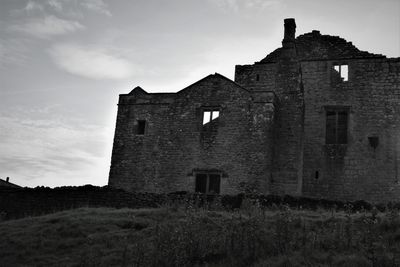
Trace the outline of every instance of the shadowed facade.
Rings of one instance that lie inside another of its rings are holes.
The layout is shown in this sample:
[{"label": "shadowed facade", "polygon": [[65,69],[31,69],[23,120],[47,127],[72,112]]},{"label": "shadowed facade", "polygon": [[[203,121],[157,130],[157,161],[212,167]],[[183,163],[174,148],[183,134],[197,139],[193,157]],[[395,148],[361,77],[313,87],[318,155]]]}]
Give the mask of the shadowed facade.
[{"label": "shadowed facade", "polygon": [[283,45],[253,65],[236,65],[234,82],[219,74],[210,75],[176,93],[148,93],[138,86],[128,94],[120,95],[109,181],[110,186],[131,190],[157,192],[187,191],[208,193],[231,194],[243,192],[255,192],[265,194],[284,194],[347,200],[362,199],[372,201],[400,201],[400,175],[399,171],[400,143],[400,58],[391,58],[358,50],[352,43],[336,36],[323,35],[316,31],[295,37],[296,25],[294,19],[285,19]]}]

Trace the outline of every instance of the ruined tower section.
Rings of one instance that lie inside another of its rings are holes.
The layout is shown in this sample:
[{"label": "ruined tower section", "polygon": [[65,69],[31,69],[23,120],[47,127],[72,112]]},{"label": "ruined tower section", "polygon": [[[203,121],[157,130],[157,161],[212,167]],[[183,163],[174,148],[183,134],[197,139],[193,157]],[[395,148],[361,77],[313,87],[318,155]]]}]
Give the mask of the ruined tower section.
[{"label": "ruined tower section", "polygon": [[304,94],[301,82],[301,71],[296,49],[295,36],[296,25],[294,19],[285,19],[285,34],[282,43],[282,50],[281,57],[277,60],[276,87],[275,92],[279,95],[280,103],[279,111],[277,115],[275,134],[276,145],[274,148],[274,165],[273,180],[276,186],[277,193],[296,194],[301,194],[302,186],[303,148],[304,110]]},{"label": "ruined tower section", "polygon": [[282,42],[282,47],[271,53],[268,58],[252,65],[236,66],[235,81],[255,92],[267,90],[273,90],[276,94],[279,102],[276,109],[275,118],[272,157],[273,170],[269,180],[271,193],[276,194],[287,194],[296,195],[301,194],[302,189],[303,155],[304,110],[304,94],[301,82],[301,68],[297,53],[295,38],[295,34],[296,24],[294,19],[285,19],[284,32],[284,38]]},{"label": "ruined tower section", "polygon": [[275,94],[271,91],[253,91],[251,94],[251,103],[250,120],[249,125],[250,125],[248,138],[252,141],[248,143],[246,151],[247,156],[252,163],[252,167],[249,170],[249,176],[250,180],[241,183],[244,185],[240,191],[247,193],[256,193],[267,194],[271,193],[270,180],[273,169],[273,155],[272,153],[274,138],[275,112],[276,104]]},{"label": "ruined tower section", "polygon": [[[344,39],[332,36],[322,35],[315,31],[300,37],[301,43],[317,43],[313,46],[315,51],[324,51],[323,56],[326,60],[303,60],[302,66],[306,108],[305,113],[305,131],[303,193],[306,196],[322,198],[356,200],[362,199],[372,202],[400,201],[399,159],[400,117],[400,59],[388,59],[383,56],[360,51]],[[323,50],[323,46],[336,48],[336,53],[332,48]]]},{"label": "ruined tower section", "polygon": [[117,119],[116,124],[109,179],[109,185],[113,187],[126,189],[130,191],[135,190],[142,190],[156,192],[162,192],[161,187],[166,186],[162,180],[156,180],[162,168],[169,168],[161,165],[167,164],[165,150],[171,146],[166,137],[170,134],[169,129],[160,125],[170,125],[169,107],[174,101],[174,94],[149,94],[139,87],[137,87],[128,94],[121,94],[119,98]]}]

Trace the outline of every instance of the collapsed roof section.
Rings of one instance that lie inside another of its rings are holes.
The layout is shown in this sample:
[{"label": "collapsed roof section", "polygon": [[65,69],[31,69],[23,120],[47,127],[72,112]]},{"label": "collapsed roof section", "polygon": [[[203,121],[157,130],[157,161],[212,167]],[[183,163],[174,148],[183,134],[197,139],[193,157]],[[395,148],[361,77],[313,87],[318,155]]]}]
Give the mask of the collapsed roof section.
[{"label": "collapsed roof section", "polygon": [[[323,60],[351,59],[374,58],[387,58],[383,55],[379,54],[375,54],[360,50],[351,43],[353,42],[348,42],[344,39],[337,36],[321,35],[319,31],[313,30],[315,31],[298,36],[295,40],[295,44],[298,60],[302,61]],[[281,57],[284,48],[281,47],[270,53],[265,58],[255,64],[272,63],[277,62]]]}]

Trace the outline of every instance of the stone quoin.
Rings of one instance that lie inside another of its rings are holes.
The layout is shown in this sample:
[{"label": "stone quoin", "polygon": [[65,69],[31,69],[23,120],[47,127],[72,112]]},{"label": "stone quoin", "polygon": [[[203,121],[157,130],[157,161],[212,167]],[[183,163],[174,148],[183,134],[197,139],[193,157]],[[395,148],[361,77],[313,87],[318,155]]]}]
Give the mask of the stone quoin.
[{"label": "stone quoin", "polygon": [[252,65],[236,65],[234,81],[216,73],[202,79],[176,93],[148,93],[138,86],[128,94],[120,94],[109,180],[110,186],[131,191],[165,192],[182,191],[223,194],[233,194],[248,192],[264,194],[289,195],[342,200],[400,201],[400,58],[391,58],[359,50],[350,42],[336,36],[323,35],[318,30],[295,37],[296,24],[294,19],[285,19],[282,46]]}]

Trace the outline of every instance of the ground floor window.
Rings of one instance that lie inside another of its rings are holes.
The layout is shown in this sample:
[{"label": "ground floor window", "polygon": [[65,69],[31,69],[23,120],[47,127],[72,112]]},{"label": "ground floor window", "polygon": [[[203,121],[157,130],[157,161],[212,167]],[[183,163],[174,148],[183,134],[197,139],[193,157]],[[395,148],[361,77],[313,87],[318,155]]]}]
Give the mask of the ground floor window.
[{"label": "ground floor window", "polygon": [[221,174],[215,173],[197,173],[196,175],[196,179],[195,192],[210,194],[219,194],[220,192],[220,188]]}]

